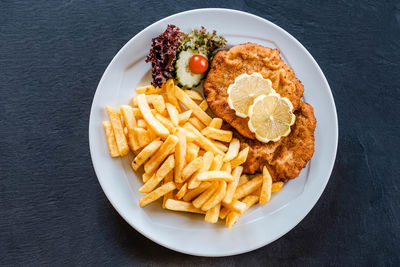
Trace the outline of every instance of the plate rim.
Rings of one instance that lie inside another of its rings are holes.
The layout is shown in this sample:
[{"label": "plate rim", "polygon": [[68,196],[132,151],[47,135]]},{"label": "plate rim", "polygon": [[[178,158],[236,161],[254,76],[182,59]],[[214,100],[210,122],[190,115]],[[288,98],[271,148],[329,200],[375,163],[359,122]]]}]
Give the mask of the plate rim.
[{"label": "plate rim", "polygon": [[[141,234],[152,241],[169,249],[182,253],[195,256],[218,257],[237,255],[252,251],[267,245],[273,242],[289,232],[305,218],[318,201],[325,189],[327,184],[330,179],[336,159],[339,133],[337,111],[331,88],[325,76],[317,62],[308,50],[294,37],[289,33],[274,23],[262,17],[240,10],[225,8],[201,8],[199,9],[193,9],[175,13],[154,22],[143,29],[135,35],[117,52],[108,65],[101,78],[94,94],[90,109],[88,134],[90,154],[94,171],[101,187],[108,200],[121,217],[132,227]],[[301,49],[312,61],[320,75],[324,84],[328,89],[328,99],[333,107],[333,114],[334,119],[333,124],[335,140],[331,140],[334,145],[332,160],[329,165],[329,171],[326,172],[327,177],[324,181],[320,191],[316,192],[313,203],[305,208],[303,214],[292,220],[287,231],[284,231],[273,239],[269,239],[254,246],[249,246],[244,249],[239,249],[225,253],[219,253],[211,254],[198,252],[194,252],[181,248],[173,247],[160,240],[131,223],[107,192],[104,185],[99,177],[98,172],[95,166],[91,137],[92,121],[92,115],[94,112],[94,104],[95,100],[98,95],[99,88],[104,78],[110,72],[110,67],[118,57],[134,40],[139,38],[146,31],[155,24],[171,19],[171,18],[185,14],[200,12],[209,12],[207,11],[228,12],[249,16],[269,25],[288,37],[298,45]]]}]

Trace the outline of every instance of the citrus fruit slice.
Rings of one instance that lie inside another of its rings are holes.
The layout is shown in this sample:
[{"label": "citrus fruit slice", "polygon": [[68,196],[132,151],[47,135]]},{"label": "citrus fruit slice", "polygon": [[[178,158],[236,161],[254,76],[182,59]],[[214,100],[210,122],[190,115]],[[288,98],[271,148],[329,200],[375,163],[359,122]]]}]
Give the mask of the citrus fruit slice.
[{"label": "citrus fruit slice", "polygon": [[272,87],[272,82],[268,79],[264,79],[260,73],[254,73],[250,75],[248,74],[242,74],[236,77],[234,83],[229,86],[227,91],[228,95],[228,103],[231,109],[235,110],[237,116],[244,118],[248,117],[249,108],[253,103],[255,98],[261,95],[267,95],[271,93],[276,93]]},{"label": "citrus fruit slice", "polygon": [[248,125],[250,130],[255,133],[257,139],[262,142],[277,141],[283,136],[286,136],[290,133],[291,127],[295,121],[295,116],[292,111],[293,107],[291,102],[285,97],[282,97],[278,94],[272,93],[268,95],[262,95],[256,98],[249,109],[249,120]]}]

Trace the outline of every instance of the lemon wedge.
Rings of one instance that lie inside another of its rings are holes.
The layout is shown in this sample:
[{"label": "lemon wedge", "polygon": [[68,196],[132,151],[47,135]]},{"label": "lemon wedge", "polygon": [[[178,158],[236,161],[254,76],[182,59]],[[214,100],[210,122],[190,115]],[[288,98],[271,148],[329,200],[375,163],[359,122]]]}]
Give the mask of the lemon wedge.
[{"label": "lemon wedge", "polygon": [[234,83],[230,85],[227,90],[228,96],[228,103],[231,109],[235,110],[237,116],[244,118],[248,117],[249,108],[253,103],[255,98],[261,95],[267,95],[271,93],[275,93],[275,91],[272,87],[272,82],[268,79],[264,79],[260,73],[254,73],[250,75],[248,74],[242,74],[236,77]]},{"label": "lemon wedge", "polygon": [[249,109],[249,119],[248,126],[251,131],[255,133],[257,139],[262,142],[277,141],[283,136],[287,136],[291,130],[291,125],[293,125],[295,121],[295,116],[292,112],[293,108],[292,104],[286,97],[282,97],[278,94],[272,93],[268,95],[259,95]]}]

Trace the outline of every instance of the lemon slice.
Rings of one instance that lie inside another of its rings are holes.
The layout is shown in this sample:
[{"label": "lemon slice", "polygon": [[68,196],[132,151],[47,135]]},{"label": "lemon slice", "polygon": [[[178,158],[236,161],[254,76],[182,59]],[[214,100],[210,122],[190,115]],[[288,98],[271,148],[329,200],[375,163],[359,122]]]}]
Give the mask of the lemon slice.
[{"label": "lemon slice", "polygon": [[248,74],[242,74],[236,77],[234,83],[230,85],[227,90],[228,96],[228,103],[231,109],[235,110],[237,116],[244,118],[248,117],[249,108],[253,103],[255,98],[261,95],[276,93],[272,87],[272,82],[268,79],[264,79],[260,73],[254,73],[250,75]]},{"label": "lemon slice", "polygon": [[268,95],[262,95],[256,98],[249,109],[249,120],[248,125],[250,130],[255,133],[257,139],[262,142],[277,141],[283,136],[287,136],[291,130],[291,126],[295,121],[295,116],[292,111],[293,107],[291,102],[285,97],[282,97],[278,94],[272,93]]}]

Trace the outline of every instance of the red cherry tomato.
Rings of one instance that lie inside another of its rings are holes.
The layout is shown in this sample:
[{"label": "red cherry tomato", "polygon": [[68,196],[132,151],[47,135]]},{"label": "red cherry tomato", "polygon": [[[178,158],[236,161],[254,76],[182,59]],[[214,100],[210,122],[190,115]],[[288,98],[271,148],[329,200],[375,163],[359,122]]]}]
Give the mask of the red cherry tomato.
[{"label": "red cherry tomato", "polygon": [[208,61],[204,56],[200,55],[195,55],[191,57],[189,61],[189,67],[192,73],[199,74],[206,72],[208,68]]}]

